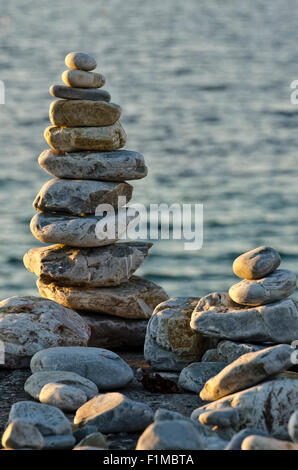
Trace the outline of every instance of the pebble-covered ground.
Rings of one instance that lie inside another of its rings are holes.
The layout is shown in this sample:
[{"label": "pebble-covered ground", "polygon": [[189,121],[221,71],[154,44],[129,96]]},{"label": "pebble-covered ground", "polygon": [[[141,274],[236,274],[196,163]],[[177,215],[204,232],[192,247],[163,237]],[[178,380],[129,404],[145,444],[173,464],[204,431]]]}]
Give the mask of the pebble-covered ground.
[{"label": "pebble-covered ground", "polygon": [[[203,402],[196,394],[184,392],[180,392],[171,394],[164,394],[152,393],[148,391],[135,379],[127,388],[121,390],[126,396],[134,400],[148,404],[155,411],[159,408],[166,408],[170,410],[176,411],[188,417],[194,409],[198,407]],[[32,400],[32,398],[24,392],[24,384],[26,380],[31,374],[30,369],[23,369],[21,370],[0,370],[0,432],[2,434],[5,427],[11,406],[17,401],[28,400]],[[108,436],[109,444],[109,449],[135,449],[139,434],[128,434],[126,433],[112,434]],[[142,353],[132,352],[119,352],[119,355],[128,362],[135,372],[140,368],[149,369],[148,365],[144,360]],[[74,415],[70,413],[65,413],[68,418],[72,421]]]}]

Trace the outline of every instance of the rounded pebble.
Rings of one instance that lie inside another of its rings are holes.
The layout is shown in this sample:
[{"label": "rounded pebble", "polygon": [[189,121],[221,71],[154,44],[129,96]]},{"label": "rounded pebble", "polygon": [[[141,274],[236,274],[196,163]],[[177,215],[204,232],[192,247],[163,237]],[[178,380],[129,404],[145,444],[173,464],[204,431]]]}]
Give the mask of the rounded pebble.
[{"label": "rounded pebble", "polygon": [[65,63],[68,68],[74,70],[79,70],[90,71],[96,68],[97,64],[95,59],[88,54],[87,53],[79,52],[70,52],[65,58]]}]

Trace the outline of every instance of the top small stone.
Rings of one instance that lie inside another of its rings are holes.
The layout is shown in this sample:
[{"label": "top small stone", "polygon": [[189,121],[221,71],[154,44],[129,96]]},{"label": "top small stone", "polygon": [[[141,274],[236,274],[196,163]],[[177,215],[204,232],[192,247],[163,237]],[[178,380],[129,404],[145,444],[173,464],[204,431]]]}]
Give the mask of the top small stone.
[{"label": "top small stone", "polygon": [[280,257],[278,253],[275,249],[265,246],[261,246],[256,248],[241,255],[234,260],[233,266],[233,270],[236,275],[241,278],[252,280],[260,279],[270,274],[277,269],[281,262]]},{"label": "top small stone", "polygon": [[65,63],[68,68],[74,70],[79,70],[90,71],[95,69],[97,65],[97,64],[94,58],[89,55],[85,53],[79,52],[70,52],[65,58]]}]

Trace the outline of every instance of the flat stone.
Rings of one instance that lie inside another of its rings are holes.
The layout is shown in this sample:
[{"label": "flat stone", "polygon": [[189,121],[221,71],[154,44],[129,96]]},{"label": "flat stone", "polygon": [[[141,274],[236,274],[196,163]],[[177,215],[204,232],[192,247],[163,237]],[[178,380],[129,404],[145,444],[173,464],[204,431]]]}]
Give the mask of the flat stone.
[{"label": "flat stone", "polygon": [[286,450],[284,451],[294,450],[298,450],[298,444],[282,440],[278,440],[271,437],[257,436],[250,436],[245,438],[241,446],[241,450],[275,450],[279,451]]},{"label": "flat stone", "polygon": [[266,432],[257,430],[257,429],[252,428],[248,428],[242,430],[235,434],[234,435],[229,443],[225,449],[226,450],[241,450],[241,447],[242,443],[246,437],[254,435],[258,435],[267,437],[271,437]]},{"label": "flat stone", "polygon": [[119,356],[113,352],[103,349],[98,348],[70,347],[53,347],[55,348],[46,349],[34,355],[31,360],[30,366],[33,373],[40,371],[46,371],[53,370],[74,372],[90,380],[96,384],[100,391],[117,389],[126,386],[133,378],[133,372],[129,365]]},{"label": "flat stone", "polygon": [[99,448],[104,449],[108,449],[108,443],[106,438],[103,434],[99,432],[95,432],[83,438],[77,445],[77,447],[81,447],[86,446]]},{"label": "flat stone", "polygon": [[121,117],[121,109],[118,105],[101,101],[79,100],[56,100],[51,103],[49,113],[51,123],[56,126],[78,127],[83,126],[93,127],[100,126],[111,126]]},{"label": "flat stone", "polygon": [[[115,214],[115,219],[110,219],[104,215],[102,216],[83,216],[85,217],[61,215],[53,213],[38,213],[31,219],[30,227],[32,234],[40,241],[44,243],[55,243],[64,244],[73,247],[84,248],[104,246],[109,245],[114,243],[124,236],[127,231],[139,223],[139,216],[136,211],[133,215],[131,211],[122,210]],[[113,231],[109,230],[112,225]]]},{"label": "flat stone", "polygon": [[245,354],[260,351],[267,348],[270,345],[259,345],[248,343],[240,343],[229,341],[222,341],[218,343],[216,351],[217,351],[217,358],[219,362],[225,362],[229,364],[233,362]]},{"label": "flat stone", "polygon": [[288,299],[262,306],[250,308],[238,305],[232,301],[227,293],[220,293],[216,292],[202,298],[194,310],[190,323],[192,330],[202,335],[235,341],[256,342],[291,343],[297,339],[298,323],[298,312],[296,304],[294,300]]},{"label": "flat stone", "polygon": [[76,100],[104,101],[108,102],[111,100],[111,96],[109,92],[105,90],[101,89],[89,88],[75,88],[64,85],[58,85],[52,85],[49,90],[50,94],[54,97],[58,98]]},{"label": "flat stone", "polygon": [[0,304],[0,340],[4,343],[5,351],[5,363],[0,366],[11,369],[17,368],[28,367],[31,357],[37,352],[43,349],[53,347],[58,345],[67,346],[83,346],[87,345],[90,335],[90,329],[86,322],[81,318],[79,314],[56,303],[41,298],[30,296],[23,297],[14,297],[3,300]]},{"label": "flat stone", "polygon": [[259,306],[281,300],[288,297],[295,291],[297,279],[295,274],[291,271],[283,269],[279,269],[273,273],[261,279],[255,280],[244,280],[230,287],[229,292],[231,299],[239,304],[251,306]]},{"label": "flat stone", "polygon": [[81,88],[101,88],[105,83],[105,77],[102,75],[97,73],[80,70],[65,70],[61,76],[63,81],[67,86]]},{"label": "flat stone", "polygon": [[11,409],[9,414],[8,423],[12,422],[19,419],[31,425],[35,426],[44,437],[49,436],[72,435],[71,425],[61,410],[55,407],[29,401],[21,401],[14,404]]},{"label": "flat stone", "polygon": [[144,157],[140,153],[126,150],[119,150],[107,152],[75,152],[63,154],[55,152],[51,150],[46,150],[40,155],[38,160],[41,167],[52,176],[63,179],[83,179],[107,181],[119,181],[132,180],[144,178],[147,174],[149,169],[145,166]]},{"label": "flat stone", "polygon": [[107,314],[129,319],[148,319],[151,315],[156,305],[168,298],[164,290],[156,284],[150,281],[140,277],[132,276],[130,280],[118,286],[112,287],[100,287],[96,288],[74,287],[63,286],[53,283],[46,284],[39,280],[37,282],[38,289],[42,296],[56,301],[62,305],[67,306],[72,305],[73,309]]},{"label": "flat stone", "polygon": [[298,408],[291,416],[289,420],[288,427],[288,432],[291,438],[294,442],[298,442]]},{"label": "flat stone", "polygon": [[40,392],[39,398],[40,402],[57,407],[65,411],[75,411],[81,406],[88,401],[86,393],[78,388],[72,386],[59,383],[50,382],[43,387]]},{"label": "flat stone", "polygon": [[147,428],[140,437],[137,444],[136,450],[200,450],[204,449],[204,443],[203,438],[192,423],[187,420],[178,419],[176,420],[168,420],[156,421]]},{"label": "flat stone", "polygon": [[297,392],[298,380],[298,374],[291,372],[286,372],[271,380],[242,391],[227,396],[216,401],[203,406],[192,413],[192,419],[196,421],[203,411],[218,410],[229,407],[237,409],[239,414],[239,421],[234,430],[237,432],[244,428],[252,427],[273,435],[273,437],[284,439],[288,439],[288,422],[291,415],[298,407],[298,396]]},{"label": "flat stone", "polygon": [[191,364],[190,364],[181,371],[179,378],[178,385],[182,388],[191,392],[200,393],[206,382],[212,377],[219,373],[227,364],[218,362],[196,362]]},{"label": "flat stone", "polygon": [[118,120],[116,123],[111,126],[99,127],[69,127],[71,128],[50,126],[44,130],[44,137],[50,147],[59,152],[71,152],[83,150],[104,151],[117,150],[124,146],[126,142],[126,134],[122,126]]},{"label": "flat stone", "polygon": [[102,315],[79,311],[91,329],[91,335],[88,346],[110,349],[111,350],[119,350],[123,349],[128,350],[143,350],[147,325],[147,320],[138,320],[128,319],[102,314]]},{"label": "flat stone", "polygon": [[30,424],[25,421],[20,420],[16,420],[11,422],[7,427],[2,437],[2,446],[6,448],[17,449],[25,449],[25,448],[38,450],[42,448],[44,444],[44,440],[42,435],[36,427]]},{"label": "flat stone", "polygon": [[281,261],[278,252],[274,249],[270,247],[265,246],[261,246],[250,251],[246,252],[239,256],[234,260],[233,267],[233,271],[238,277],[250,280],[255,279],[260,279],[270,274],[276,270],[280,264]]},{"label": "flat stone", "polygon": [[154,368],[158,370],[181,370],[187,365],[195,361],[199,361],[206,349],[208,349],[208,342],[202,336],[192,333],[189,324],[192,312],[199,299],[194,297],[179,297],[170,299],[157,306],[150,319],[148,324],[145,342],[144,353],[145,360]]},{"label": "flat stone", "polygon": [[227,428],[232,427],[237,425],[239,420],[238,410],[235,408],[222,408],[219,410],[214,410],[206,411],[199,415],[199,420],[202,424],[210,426],[217,426],[221,428]]},{"label": "flat stone", "polygon": [[[108,204],[116,209],[121,202],[120,207],[128,202],[132,198],[133,187],[127,183],[123,182],[106,182],[90,180],[64,180],[56,178],[48,181],[44,184],[33,202],[33,206],[37,211],[75,215],[95,215],[97,207],[101,204]],[[119,201],[119,197],[123,197],[123,201]]]},{"label": "flat stone", "polygon": [[116,286],[128,280],[145,259],[152,244],[143,242],[124,242],[102,247],[94,248],[90,249],[86,248],[77,249],[62,245],[55,245],[44,247],[30,249],[24,256],[24,265],[31,272],[35,274],[44,282],[49,282],[53,281],[63,285],[96,287],[109,286]]},{"label": "flat stone", "polygon": [[79,70],[90,71],[96,68],[97,64],[95,59],[88,54],[87,53],[79,52],[71,52],[65,56],[65,63],[68,68],[74,70]]},{"label": "flat stone", "polygon": [[70,386],[84,392],[88,399],[92,398],[98,394],[98,390],[96,385],[91,381],[73,372],[62,370],[63,371],[55,370],[51,370],[47,371],[42,371],[36,372],[27,379],[25,383],[24,388],[25,392],[32,396],[34,398],[38,400],[40,395],[40,393],[44,386],[49,383],[57,383],[65,385]]},{"label": "flat stone", "polygon": [[96,426],[98,431],[105,433],[134,432],[141,431],[147,427],[153,420],[153,413],[151,409],[148,405],[134,401],[119,393],[114,392],[100,395],[85,403],[82,407],[78,409],[74,419],[74,423],[79,425],[92,424]]},{"label": "flat stone", "polygon": [[200,397],[204,400],[209,401],[213,401],[230,394],[244,389],[254,385],[277,374],[286,370],[292,366],[291,355],[294,349],[290,346],[286,344],[269,347],[263,350],[250,353],[243,355],[227,366],[216,375],[207,381],[200,393]]}]

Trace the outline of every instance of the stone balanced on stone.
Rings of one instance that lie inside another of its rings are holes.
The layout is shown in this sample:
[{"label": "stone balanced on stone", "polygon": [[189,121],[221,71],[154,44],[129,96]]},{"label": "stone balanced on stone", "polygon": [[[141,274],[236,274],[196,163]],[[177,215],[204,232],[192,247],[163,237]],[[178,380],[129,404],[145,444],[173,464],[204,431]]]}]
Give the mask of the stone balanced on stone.
[{"label": "stone balanced on stone", "polygon": [[[39,156],[39,164],[48,173],[54,177],[42,187],[33,204],[38,213],[32,218],[30,227],[33,234],[39,241],[55,245],[30,249],[24,256],[24,263],[27,269],[38,276],[37,286],[41,295],[81,313],[90,325],[92,332],[89,346],[113,348],[128,346],[142,346],[144,339],[147,321],[156,305],[169,298],[163,289],[152,282],[132,275],[148,254],[151,244],[140,242],[117,242],[129,227],[138,223],[138,214],[126,215],[125,209],[120,208],[132,198],[133,187],[125,181],[145,178],[147,172],[143,156],[136,151],[120,150],[126,143],[126,134],[120,122],[121,107],[110,102],[110,94],[101,88],[105,82],[103,75],[94,72],[97,63],[89,54],[73,52],[67,55],[65,61],[68,68],[62,75],[63,85],[50,86],[50,93],[57,99],[51,103],[49,114],[52,125],[45,130],[44,136],[51,149],[46,150]],[[105,217],[97,211],[100,204],[108,204],[117,212],[114,230],[107,235]]]}]

